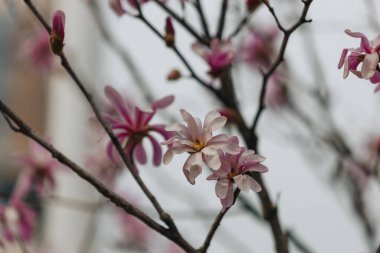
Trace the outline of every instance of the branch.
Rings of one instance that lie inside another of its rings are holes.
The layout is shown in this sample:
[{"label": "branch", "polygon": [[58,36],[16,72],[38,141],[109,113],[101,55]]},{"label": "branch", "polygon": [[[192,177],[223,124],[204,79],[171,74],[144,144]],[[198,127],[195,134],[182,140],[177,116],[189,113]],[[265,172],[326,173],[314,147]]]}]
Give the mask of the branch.
[{"label": "branch", "polygon": [[225,24],[225,20],[227,12],[228,6],[228,0],[223,0],[222,5],[220,12],[219,20],[218,25],[216,36],[220,41],[222,38],[224,28]]},{"label": "branch", "polygon": [[126,212],[137,218],[154,230],[176,243],[185,250],[193,253],[194,250],[187,242],[169,229],[163,227],[140,210],[124,199],[109,189],[102,183],[85,170],[65,156],[52,145],[48,143],[39,136],[11,110],[0,100],[0,111],[19,128],[18,132],[34,140],[48,151],[49,151],[54,158],[69,168],[80,177],[90,184],[103,196],[108,199],[117,206],[121,208]]},{"label": "branch", "polygon": [[[161,220],[166,223],[175,235],[179,239],[186,243],[188,248],[192,248],[182,237],[179,233],[170,215],[163,211],[163,209],[156,200],[154,196],[145,185],[135,170],[131,169],[133,165],[130,160],[129,160],[117,138],[113,133],[111,129],[106,122],[102,117],[99,109],[94,102],[92,97],[90,93],[86,90],[83,84],[78,77],[72,68],[63,52],[59,54],[61,60],[61,64],[71,77],[79,88],[94,112],[98,120],[116,148],[122,159],[124,163],[131,172],[132,175],[140,187],[151,202],[157,211],[159,215]],[[31,9],[36,16],[44,26],[49,33],[52,30],[35,7],[30,0],[23,0]]]},{"label": "branch", "polygon": [[198,12],[201,22],[205,35],[206,36],[209,41],[211,37],[210,34],[208,27],[207,21],[204,14],[202,6],[200,0],[195,0],[194,5],[196,9]]}]

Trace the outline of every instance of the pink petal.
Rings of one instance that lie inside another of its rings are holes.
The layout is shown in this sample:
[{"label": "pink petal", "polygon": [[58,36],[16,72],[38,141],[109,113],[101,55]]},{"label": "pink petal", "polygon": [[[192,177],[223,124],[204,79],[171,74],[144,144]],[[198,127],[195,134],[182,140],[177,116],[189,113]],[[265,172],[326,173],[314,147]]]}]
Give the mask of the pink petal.
[{"label": "pink petal", "polygon": [[226,198],[222,199],[221,198],[221,203],[223,208],[223,212],[233,204],[234,199],[233,184],[229,184],[228,190],[227,193]]},{"label": "pink petal", "polygon": [[344,62],[346,58],[348,51],[347,47],[346,49],[343,49],[340,60],[338,64],[338,69],[341,69],[344,64]]},{"label": "pink petal", "polygon": [[217,196],[221,199],[224,199],[227,195],[228,189],[231,182],[229,179],[221,179],[219,180],[218,180],[215,186],[215,192]]},{"label": "pink petal", "polygon": [[119,17],[125,14],[126,14],[126,12],[124,8],[122,7],[121,0],[109,0],[109,5],[117,16],[119,16]]},{"label": "pink petal", "polygon": [[161,164],[162,156],[162,150],[160,145],[155,138],[154,138],[150,135],[146,136],[149,138],[152,144],[153,150],[153,163],[155,166],[159,166]]},{"label": "pink petal", "polygon": [[152,103],[152,109],[156,110],[161,109],[163,109],[167,107],[171,104],[173,103],[175,97],[172,95],[168,95],[170,96],[167,96],[163,98]]},{"label": "pink petal", "polygon": [[379,57],[378,53],[375,52],[371,54],[367,54],[364,59],[361,70],[362,75],[364,79],[369,79],[374,76],[378,62],[379,62]]},{"label": "pink petal", "polygon": [[352,32],[351,30],[347,29],[346,28],[345,33],[352,37],[356,38],[360,38],[361,40],[361,48],[365,50],[366,53],[371,53],[372,49],[371,45],[367,37],[363,34],[359,32]]},{"label": "pink petal", "polygon": [[238,187],[241,191],[247,192],[251,189],[257,192],[261,191],[261,187],[256,180],[255,180],[251,177],[247,175],[239,175],[234,177],[234,181]]},{"label": "pink petal", "polygon": [[183,167],[183,171],[186,177],[190,184],[195,184],[195,178],[201,174],[202,170],[203,160],[202,162],[202,157],[201,153],[194,153],[196,154],[191,154],[186,161]]},{"label": "pink petal", "polygon": [[140,143],[137,143],[134,149],[134,153],[137,160],[140,164],[146,164],[147,160],[147,157],[146,152],[142,144],[142,142],[138,142]]},{"label": "pink petal", "polygon": [[108,85],[107,84],[104,91],[106,96],[109,100],[115,107],[117,110],[126,121],[128,123],[132,125],[132,121],[129,113],[127,109],[123,99],[119,93],[112,87]]}]

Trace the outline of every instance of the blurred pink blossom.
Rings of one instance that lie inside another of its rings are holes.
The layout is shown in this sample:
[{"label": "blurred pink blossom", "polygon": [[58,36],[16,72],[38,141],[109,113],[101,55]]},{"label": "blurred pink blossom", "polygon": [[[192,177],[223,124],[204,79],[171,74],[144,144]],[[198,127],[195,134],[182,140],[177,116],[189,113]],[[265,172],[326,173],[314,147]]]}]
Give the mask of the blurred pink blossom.
[{"label": "blurred pink blossom", "polygon": [[232,155],[227,153],[221,154],[220,158],[221,160],[221,166],[219,170],[213,172],[207,179],[210,180],[217,180],[215,188],[216,195],[220,198],[224,210],[233,204],[234,194],[233,185],[236,184],[239,189],[244,192],[248,192],[250,190],[257,192],[261,191],[261,187],[257,181],[250,176],[244,173],[253,171],[263,173],[267,172],[269,168],[259,163],[264,161],[264,157],[255,153],[253,150],[246,150],[245,148],[241,148],[240,153]]},{"label": "blurred pink blossom", "polygon": [[192,44],[193,51],[203,58],[207,63],[210,67],[209,74],[214,77],[218,77],[225,68],[232,64],[236,57],[236,53],[233,49],[231,40],[221,41],[217,39],[213,39],[211,42],[210,48],[198,42]]},{"label": "blurred pink blossom", "polygon": [[29,152],[26,154],[17,158],[17,162],[21,163],[21,164],[25,169],[21,173],[18,178],[13,194],[14,198],[21,200],[24,196],[25,197],[34,186],[36,191],[41,197],[46,191],[46,187],[50,187],[50,189],[54,189],[56,185],[55,174],[62,166],[55,160],[49,152],[37,143],[33,141],[29,141]]},{"label": "blurred pink blossom", "polygon": [[43,69],[48,69],[51,67],[53,54],[50,49],[49,36],[45,29],[42,29],[37,31],[29,38],[23,43],[21,51],[23,56],[26,56],[30,58],[35,66],[40,69],[45,70]]},{"label": "blurred pink blossom", "polygon": [[[161,124],[149,124],[157,110],[166,108],[168,106],[173,102],[175,96],[167,96],[157,101],[153,102],[150,109],[145,111],[136,106],[129,107],[120,94],[115,89],[110,86],[105,86],[105,92],[106,96],[119,114],[115,115],[103,114],[103,116],[115,132],[119,142],[123,145],[125,152],[131,159],[134,158],[140,163],[144,165],[147,161],[147,157],[145,149],[143,146],[143,139],[148,138],[152,145],[153,149],[153,163],[156,167],[161,164],[162,156],[162,149],[156,138],[150,133],[155,132],[161,135],[166,140],[168,139],[173,135],[165,130],[165,125]],[[114,148],[112,142],[109,142],[107,149],[107,153],[113,162],[115,161]]]},{"label": "blurred pink blossom", "polygon": [[36,224],[36,215],[35,211],[26,205],[22,202],[16,199],[17,200],[11,200],[8,205],[0,206],[0,230],[3,235],[4,239],[11,241],[18,239],[24,241],[28,241],[32,239],[33,233],[34,228]]},{"label": "blurred pink blossom", "polygon": [[219,170],[221,163],[219,156],[219,150],[232,154],[237,154],[240,150],[239,146],[232,142],[230,137],[225,134],[220,134],[213,136],[214,131],[224,126],[228,118],[220,115],[217,111],[210,111],[205,117],[203,126],[200,119],[193,116],[185,110],[181,109],[181,116],[188,126],[178,123],[166,127],[166,130],[175,132],[175,136],[162,143],[164,145],[168,145],[168,150],[165,152],[163,160],[166,165],[172,160],[174,154],[180,154],[186,152],[190,154],[183,167],[183,171],[187,179],[191,184],[195,184],[195,178],[201,174],[204,161],[212,170]]},{"label": "blurred pink blossom", "polygon": [[239,57],[245,62],[253,67],[261,67],[268,68],[270,65],[275,53],[274,48],[274,41],[278,34],[278,28],[276,27],[268,28],[264,30],[261,30],[255,27],[250,27],[249,32],[244,39],[242,44],[239,49]]},{"label": "blurred pink blossom", "polygon": [[[361,39],[360,47],[355,49],[351,48],[349,49],[347,48],[343,49],[339,63],[337,68],[341,69],[344,65],[344,70],[343,77],[346,78],[350,71],[358,77],[366,79],[375,84],[380,82],[380,73],[378,68],[380,45],[380,37],[376,38],[370,42],[367,37],[363,34],[359,32],[353,32],[346,28],[345,33],[352,37]],[[361,71],[357,70],[358,66],[362,62]],[[376,87],[375,91],[378,91],[380,89],[380,85]],[[349,50],[351,53],[348,55]]]},{"label": "blurred pink blossom", "polygon": [[284,84],[279,75],[275,73],[275,74],[271,76],[268,82],[265,95],[265,99],[264,101],[266,106],[273,109],[276,109],[284,107],[288,102],[288,90],[286,85]]}]

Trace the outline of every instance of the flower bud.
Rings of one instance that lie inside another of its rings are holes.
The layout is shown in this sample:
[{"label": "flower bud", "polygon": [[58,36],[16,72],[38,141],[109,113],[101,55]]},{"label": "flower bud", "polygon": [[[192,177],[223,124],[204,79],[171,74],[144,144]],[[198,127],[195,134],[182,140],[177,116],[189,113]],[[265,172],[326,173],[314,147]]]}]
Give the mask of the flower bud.
[{"label": "flower bud", "polygon": [[50,47],[54,54],[59,55],[62,51],[64,44],[64,39],[65,33],[64,29],[65,21],[65,15],[63,11],[59,10],[56,10],[53,16],[53,21],[52,30],[50,36]]},{"label": "flower bud", "polygon": [[175,81],[181,78],[182,76],[181,72],[177,69],[173,69],[167,76],[167,80],[171,81]]},{"label": "flower bud", "polygon": [[165,41],[167,46],[169,47],[173,47],[175,42],[175,31],[170,17],[168,17],[166,18],[165,33]]}]

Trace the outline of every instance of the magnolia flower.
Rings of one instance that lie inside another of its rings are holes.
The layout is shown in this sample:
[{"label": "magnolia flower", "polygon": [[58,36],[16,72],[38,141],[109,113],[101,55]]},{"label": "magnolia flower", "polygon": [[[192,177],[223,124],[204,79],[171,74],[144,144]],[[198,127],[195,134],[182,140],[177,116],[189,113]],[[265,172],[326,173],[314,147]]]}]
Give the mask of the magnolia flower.
[{"label": "magnolia flower", "polygon": [[36,215],[35,211],[20,201],[16,200],[11,200],[10,204],[4,206],[0,206],[0,230],[5,240],[12,241],[15,239],[19,239],[23,241],[27,241],[31,239],[33,234],[33,230],[36,223]]},{"label": "magnolia flower", "polygon": [[50,187],[50,189],[54,189],[55,185],[56,185],[55,174],[58,169],[62,168],[59,163],[55,160],[49,152],[37,143],[32,140],[29,144],[29,152],[25,155],[18,158],[18,162],[26,168],[19,176],[13,194],[14,198],[21,200],[31,190],[33,186],[37,192],[41,197],[46,191],[46,186]]},{"label": "magnolia flower", "polygon": [[186,152],[190,154],[183,167],[183,171],[187,179],[191,184],[195,184],[195,178],[201,174],[204,161],[212,170],[219,170],[221,163],[219,156],[219,150],[232,154],[237,154],[240,150],[239,146],[234,143],[226,134],[219,134],[213,137],[213,132],[225,125],[227,118],[221,115],[216,111],[209,112],[205,117],[204,123],[202,124],[199,118],[194,117],[185,110],[181,109],[181,115],[187,126],[178,123],[165,127],[166,130],[175,132],[175,136],[164,142],[161,144],[168,145],[168,149],[165,153],[163,158],[164,164],[168,164],[172,159],[174,154],[180,154]]},{"label": "magnolia flower", "polygon": [[52,28],[50,36],[50,45],[52,50],[54,54],[60,54],[62,51],[64,45],[65,29],[64,31],[65,21],[65,15],[63,11],[59,10],[58,10],[54,12],[52,23]]},{"label": "magnolia flower", "polygon": [[233,185],[236,184],[239,189],[244,192],[248,192],[250,189],[256,192],[261,191],[261,187],[257,181],[245,173],[253,171],[263,173],[268,171],[267,167],[259,163],[264,161],[264,157],[255,153],[253,150],[246,150],[245,148],[241,148],[240,152],[234,155],[226,153],[220,155],[221,163],[221,167],[207,178],[209,180],[217,180],[215,191],[218,198],[220,198],[224,211],[233,204],[234,194]]},{"label": "magnolia flower", "polygon": [[[342,52],[338,67],[340,70],[344,65],[344,70],[343,77],[346,78],[350,72],[351,72],[360,78],[369,79],[373,83],[380,83],[380,73],[378,69],[379,56],[380,46],[380,36],[370,42],[367,37],[363,34],[359,32],[353,32],[348,29],[344,32],[352,37],[361,39],[360,47],[355,49],[351,48],[349,49],[345,48]],[[361,62],[362,63],[360,71],[357,70],[358,66]],[[349,50],[351,53],[348,55]],[[378,87],[376,90],[380,89]]]},{"label": "magnolia flower", "polygon": [[254,67],[263,67],[267,68],[270,65],[275,53],[273,45],[274,40],[278,34],[278,29],[273,27],[274,28],[268,28],[264,30],[260,30],[255,27],[250,27],[249,32],[244,39],[242,44],[239,49],[239,54],[241,59],[246,63]]},{"label": "magnolia flower", "polygon": [[[129,107],[120,94],[115,89],[110,86],[105,86],[105,94],[109,100],[113,105],[118,113],[115,117],[108,114],[103,114],[105,118],[116,133],[116,137],[123,146],[126,154],[132,159],[134,156],[139,163],[144,164],[147,162],[147,157],[145,149],[143,146],[143,139],[146,138],[151,142],[153,149],[153,164],[156,166],[160,165],[162,158],[162,152],[160,144],[158,142],[151,134],[153,132],[159,133],[166,140],[173,136],[165,130],[165,125],[161,124],[149,124],[157,110],[166,108],[168,106],[173,102],[175,96],[167,96],[159,100],[152,103],[150,110],[144,111],[136,106]],[[110,141],[107,147],[107,152],[112,161],[115,161],[115,157],[113,153],[113,145]]]},{"label": "magnolia flower", "polygon": [[123,211],[122,211],[120,212],[119,213],[119,218],[120,224],[124,238],[123,243],[125,243],[124,239],[125,240],[127,241],[129,246],[132,246],[143,249],[143,250],[147,250],[149,243],[152,238],[152,234],[150,228],[141,221],[136,218],[133,216]]},{"label": "magnolia flower", "polygon": [[21,50],[23,56],[29,57],[37,68],[44,69],[50,69],[52,62],[52,54],[50,49],[49,38],[48,34],[45,29],[40,29],[42,30],[37,31],[29,38],[23,44]]},{"label": "magnolia flower", "polygon": [[211,48],[208,47],[198,42],[192,45],[192,49],[206,61],[210,68],[209,74],[214,77],[219,76],[223,70],[227,67],[232,64],[236,57],[236,53],[233,51],[232,44],[231,40],[228,40],[220,42],[218,39],[213,39],[211,42]]},{"label": "magnolia flower", "polygon": [[274,109],[276,109],[284,107],[288,102],[288,91],[287,87],[283,82],[280,75],[275,73],[275,74],[271,76],[267,85],[264,102],[267,107]]}]

